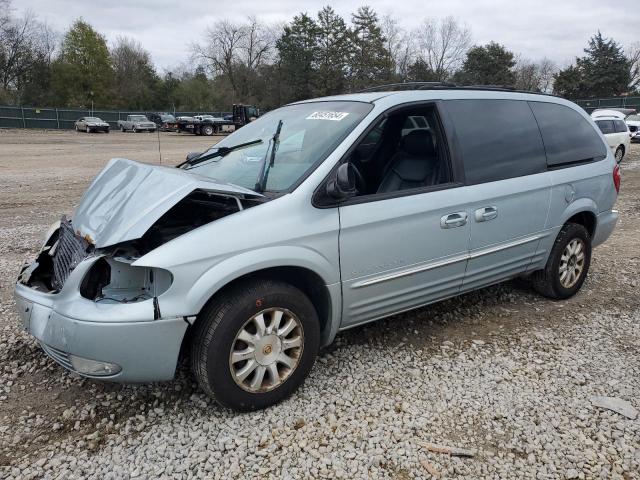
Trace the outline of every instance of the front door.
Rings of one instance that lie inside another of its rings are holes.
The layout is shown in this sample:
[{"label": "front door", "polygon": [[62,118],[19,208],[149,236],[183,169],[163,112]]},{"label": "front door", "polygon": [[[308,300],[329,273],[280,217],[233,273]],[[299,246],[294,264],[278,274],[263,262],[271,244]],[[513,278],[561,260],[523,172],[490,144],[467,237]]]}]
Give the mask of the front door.
[{"label": "front door", "polygon": [[343,294],[343,327],[352,326],[416,307],[457,294],[461,286],[467,261],[470,226],[467,210],[461,199],[461,181],[451,163],[447,141],[435,104],[425,104],[402,109],[387,115],[363,139],[361,144],[354,147],[346,160],[358,169],[358,195],[339,207],[340,219],[340,263]]}]

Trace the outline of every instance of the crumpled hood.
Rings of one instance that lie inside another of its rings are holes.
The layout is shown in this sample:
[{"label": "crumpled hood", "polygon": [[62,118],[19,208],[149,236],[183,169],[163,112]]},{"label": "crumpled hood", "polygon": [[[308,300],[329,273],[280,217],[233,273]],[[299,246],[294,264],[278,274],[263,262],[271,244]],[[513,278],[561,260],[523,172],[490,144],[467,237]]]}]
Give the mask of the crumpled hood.
[{"label": "crumpled hood", "polygon": [[258,197],[262,195],[239,186],[217,182],[206,177],[189,173],[181,169],[146,164],[120,158],[113,158],[94,180],[81,199],[73,215],[72,224],[75,231],[99,248],[139,238],[166,212],[186,196],[197,189],[241,197],[247,196]]}]

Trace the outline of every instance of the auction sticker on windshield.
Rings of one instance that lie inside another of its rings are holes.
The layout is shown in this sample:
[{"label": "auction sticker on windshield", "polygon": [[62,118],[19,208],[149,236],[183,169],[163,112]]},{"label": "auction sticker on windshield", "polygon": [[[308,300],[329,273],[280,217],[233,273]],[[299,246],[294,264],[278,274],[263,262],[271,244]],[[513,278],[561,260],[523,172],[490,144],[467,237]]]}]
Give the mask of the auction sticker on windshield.
[{"label": "auction sticker on windshield", "polygon": [[308,116],[306,119],[313,120],[321,120],[340,121],[346,117],[349,113],[348,112],[326,111],[317,111]]}]

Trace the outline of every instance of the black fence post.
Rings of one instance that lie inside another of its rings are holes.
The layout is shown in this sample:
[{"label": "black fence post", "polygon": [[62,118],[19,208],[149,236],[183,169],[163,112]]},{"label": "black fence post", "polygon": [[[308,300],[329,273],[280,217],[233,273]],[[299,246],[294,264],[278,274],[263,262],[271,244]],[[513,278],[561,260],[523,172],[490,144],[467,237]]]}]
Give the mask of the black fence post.
[{"label": "black fence post", "polygon": [[23,128],[26,128],[26,125],[24,113],[24,108],[25,107],[21,106],[21,112]]},{"label": "black fence post", "polygon": [[55,109],[56,115],[57,130],[58,129],[60,129],[59,115],[58,108]]}]

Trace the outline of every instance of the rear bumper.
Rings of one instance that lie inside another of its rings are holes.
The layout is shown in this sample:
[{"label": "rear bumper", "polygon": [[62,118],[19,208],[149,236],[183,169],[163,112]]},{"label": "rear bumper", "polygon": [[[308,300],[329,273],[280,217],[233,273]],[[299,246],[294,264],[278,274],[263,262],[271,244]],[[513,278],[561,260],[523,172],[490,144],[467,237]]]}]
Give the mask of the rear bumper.
[{"label": "rear bumper", "polygon": [[[114,315],[117,310],[111,309],[106,304],[99,309],[105,320],[101,321],[93,315],[91,321],[74,318],[56,311],[56,302],[52,295],[39,292],[17,282],[14,293],[23,328],[36,338],[49,356],[64,367],[86,377],[121,382],[143,382],[169,380],[173,378],[183,337],[188,325],[184,318],[174,318],[140,321],[114,321]],[[71,356],[115,364],[122,369],[116,374],[109,376],[96,376],[84,374],[75,370],[70,360]]]},{"label": "rear bumper", "polygon": [[607,240],[614,230],[618,220],[618,210],[612,210],[600,213],[597,217],[596,229],[592,241],[592,246],[594,247],[603,243]]}]

